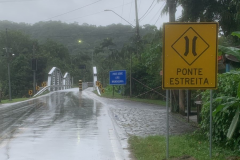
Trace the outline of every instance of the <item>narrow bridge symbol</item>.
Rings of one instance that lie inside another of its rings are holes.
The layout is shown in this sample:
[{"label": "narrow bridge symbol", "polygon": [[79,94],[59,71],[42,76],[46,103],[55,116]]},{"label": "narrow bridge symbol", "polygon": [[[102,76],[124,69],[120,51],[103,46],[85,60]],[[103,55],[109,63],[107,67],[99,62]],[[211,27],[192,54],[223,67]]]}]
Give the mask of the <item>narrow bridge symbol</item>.
[{"label": "narrow bridge symbol", "polygon": [[172,44],[172,48],[186,63],[190,66],[209,48],[209,44],[191,27],[190,27]]},{"label": "narrow bridge symbol", "polygon": [[[196,41],[198,37],[194,36],[194,37],[192,41],[192,54],[195,56],[197,56],[196,49]],[[188,36],[185,36],[184,38],[186,42],[185,48],[185,52],[184,55],[187,56],[189,52],[189,40]]]}]

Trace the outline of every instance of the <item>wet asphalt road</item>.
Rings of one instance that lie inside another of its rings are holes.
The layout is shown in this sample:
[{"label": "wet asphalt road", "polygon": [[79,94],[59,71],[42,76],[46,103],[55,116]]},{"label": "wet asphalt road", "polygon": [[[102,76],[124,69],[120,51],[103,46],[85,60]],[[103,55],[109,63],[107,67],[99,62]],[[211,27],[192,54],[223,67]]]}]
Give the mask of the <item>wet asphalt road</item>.
[{"label": "wet asphalt road", "polygon": [[12,105],[14,106],[2,105],[0,107],[1,120],[0,143],[0,160],[113,160],[124,159],[122,153],[120,145],[118,140],[111,120],[108,113],[108,109],[92,98],[88,94],[80,93],[79,94],[78,89],[67,90],[53,93],[49,96],[44,96],[35,100],[29,101],[22,103]]},{"label": "wet asphalt road", "polygon": [[[128,149],[128,145],[127,141],[130,135],[144,136],[155,135],[164,135],[166,130],[166,111],[164,106],[160,106],[118,99],[109,99],[100,97],[92,93],[92,88],[89,88],[80,93],[77,88],[57,92],[29,101],[12,105],[0,105],[0,160],[124,160],[131,159]],[[170,134],[180,134],[193,131],[197,129],[170,114]]]}]

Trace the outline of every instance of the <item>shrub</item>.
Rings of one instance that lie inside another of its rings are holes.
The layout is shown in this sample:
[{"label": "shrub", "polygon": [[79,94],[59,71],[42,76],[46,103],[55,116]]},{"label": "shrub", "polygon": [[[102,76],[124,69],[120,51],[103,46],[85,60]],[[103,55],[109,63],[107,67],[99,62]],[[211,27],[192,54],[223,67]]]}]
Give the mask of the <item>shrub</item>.
[{"label": "shrub", "polygon": [[[213,121],[213,132],[212,137],[213,135],[213,141],[217,143],[218,144],[224,144],[230,147],[235,149],[240,150],[240,123],[238,122],[236,129],[231,139],[228,139],[227,136],[228,130],[231,124],[231,123],[236,111],[236,107],[231,106],[226,110],[223,112],[219,112],[214,116]],[[217,75],[218,76],[218,89],[213,91],[213,99],[217,99],[217,98],[225,96],[232,97],[237,97],[237,87],[240,82],[240,71],[235,71]],[[200,126],[202,130],[206,136],[209,136],[209,125],[210,117],[209,119],[210,109],[209,111],[210,105],[210,92],[211,91],[207,90],[201,93],[202,97],[203,105],[201,113],[202,117],[202,121],[200,125]],[[212,106],[214,111],[220,104],[226,103],[229,100],[227,99],[223,99],[220,101],[213,101],[213,105]]]}]

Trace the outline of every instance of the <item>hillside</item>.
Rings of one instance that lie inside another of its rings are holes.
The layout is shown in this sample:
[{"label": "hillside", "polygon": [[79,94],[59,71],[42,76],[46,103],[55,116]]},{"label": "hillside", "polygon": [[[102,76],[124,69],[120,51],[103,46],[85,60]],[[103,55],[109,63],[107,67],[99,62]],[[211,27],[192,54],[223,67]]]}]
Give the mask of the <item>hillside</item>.
[{"label": "hillside", "polygon": [[[60,43],[66,46],[69,50],[71,54],[77,54],[79,51],[79,49],[83,50],[91,48],[92,49],[101,43],[103,39],[109,38],[113,39],[113,43],[115,44],[115,49],[121,49],[123,45],[129,41],[129,38],[135,35],[135,29],[130,26],[131,25],[114,24],[106,26],[98,26],[87,24],[86,23],[81,25],[74,23],[69,24],[58,21],[39,22],[32,25],[24,23],[18,23],[7,21],[0,21],[0,31],[6,29],[11,30],[15,30],[20,31],[29,36],[33,39],[36,39],[41,44],[48,40],[52,40]],[[140,27],[140,32],[141,36],[142,36],[148,33],[153,33],[152,26],[148,25]],[[82,42],[81,44],[77,41],[81,40]]]}]

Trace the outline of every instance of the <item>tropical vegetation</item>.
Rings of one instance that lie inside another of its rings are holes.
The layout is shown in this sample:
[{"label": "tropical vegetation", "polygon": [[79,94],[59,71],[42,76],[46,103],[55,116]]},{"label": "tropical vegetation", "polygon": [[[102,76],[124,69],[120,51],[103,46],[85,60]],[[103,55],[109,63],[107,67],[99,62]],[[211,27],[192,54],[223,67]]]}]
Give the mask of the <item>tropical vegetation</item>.
[{"label": "tropical vegetation", "polygon": [[[8,87],[8,65],[10,66],[12,93],[12,97],[27,97],[28,90],[33,88],[33,77],[31,65],[31,59],[36,57],[38,66],[37,72],[37,85],[47,80],[47,72],[54,66],[60,68],[63,73],[67,71],[73,76],[75,84],[80,78],[84,81],[92,81],[92,67],[96,65],[98,72],[98,78],[102,83],[105,88],[108,84],[108,73],[112,70],[127,70],[127,84],[124,89],[124,95],[128,96],[153,99],[160,99],[165,100],[165,92],[161,88],[161,79],[160,72],[162,68],[162,29],[155,26],[149,25],[140,26],[140,36],[136,36],[136,29],[128,25],[114,24],[107,26],[97,26],[84,23],[84,24],[73,23],[69,24],[58,21],[39,22],[33,25],[22,23],[17,23],[6,21],[0,21],[0,47],[5,49],[0,51],[1,58],[0,61],[0,89],[2,92],[2,98],[7,99],[9,94]],[[181,5],[182,9],[182,15],[176,18],[177,22],[210,22],[214,21],[219,23],[219,56],[233,55],[240,62],[240,52],[239,48],[240,44],[240,2],[236,0],[167,0],[166,6],[161,13],[170,13],[171,21],[175,21],[175,17],[176,7]],[[239,151],[240,142],[239,131],[239,86],[240,79],[238,71],[223,74],[219,74],[218,79],[219,86],[213,95],[215,100],[213,105],[214,115],[213,140],[220,145],[224,144]],[[192,99],[196,95],[201,95],[203,103],[202,112],[202,121],[200,126],[205,136],[209,136],[209,91],[192,91]],[[175,111],[179,111],[180,106],[175,102],[176,107]],[[239,68],[239,65],[235,65],[234,68]],[[227,60],[226,63],[232,63]]]}]

